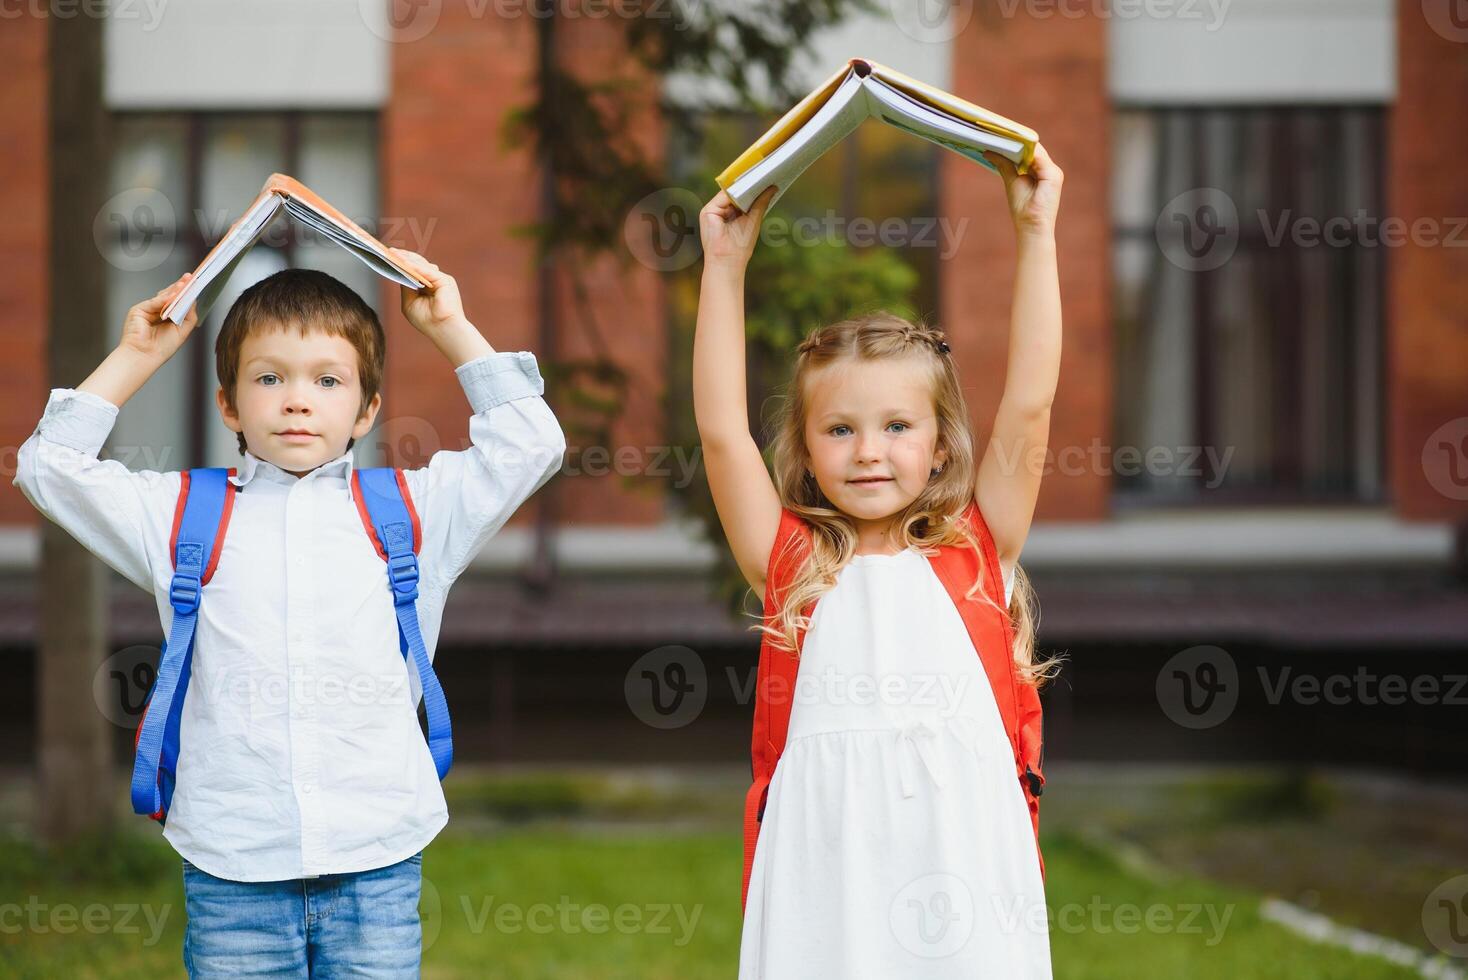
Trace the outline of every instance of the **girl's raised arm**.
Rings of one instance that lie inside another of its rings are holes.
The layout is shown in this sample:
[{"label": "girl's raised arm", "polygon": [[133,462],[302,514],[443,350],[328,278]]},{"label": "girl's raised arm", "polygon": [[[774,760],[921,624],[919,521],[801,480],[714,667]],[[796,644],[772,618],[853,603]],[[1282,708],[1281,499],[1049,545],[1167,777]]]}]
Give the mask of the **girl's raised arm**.
[{"label": "girl's raised arm", "polygon": [[1060,297],[1054,228],[1064,173],[1037,144],[1031,173],[1020,177],[1010,162],[990,153],[989,158],[1000,169],[1017,235],[1017,260],[1005,386],[988,446],[978,468],[976,501],[994,540],[1001,564],[1007,573],[1017,560],[1030,528],[1041,481],[1049,431],[1050,413],[1058,381],[1062,330]]},{"label": "girl's raised arm", "polygon": [[781,504],[758,446],[749,429],[745,369],[744,274],[763,218],[775,190],[770,187],[742,214],[723,190],[701,210],[700,223],[704,260],[694,348],[693,390],[696,420],[701,440],[705,469],[718,515],[737,563],[752,588],[763,600],[766,572],[781,517]]}]

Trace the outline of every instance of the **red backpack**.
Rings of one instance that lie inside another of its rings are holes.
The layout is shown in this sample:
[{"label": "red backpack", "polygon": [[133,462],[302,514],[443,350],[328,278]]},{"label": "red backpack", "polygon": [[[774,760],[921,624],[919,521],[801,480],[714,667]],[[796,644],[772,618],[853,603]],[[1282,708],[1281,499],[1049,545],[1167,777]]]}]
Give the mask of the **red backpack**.
[{"label": "red backpack", "polygon": [[[941,546],[929,560],[960,613],[984,667],[1015,756],[1016,774],[1029,807],[1038,853],[1039,797],[1043,791],[1043,719],[1037,689],[1017,678],[1013,658],[1013,628],[1008,616],[979,599],[963,598],[978,575],[977,555],[970,546]],[[799,660],[765,633],[761,645],[756,688],[752,743],[753,783],[746,796],[744,820],[744,868],[742,902],[746,902],[754,855],[770,782],[786,742]],[[767,574],[764,611],[766,624],[771,624],[810,547],[810,527],[790,509],[783,509]],[[994,542],[975,502],[964,514],[983,551],[985,592],[1003,605],[1002,577]],[[797,647],[803,647],[804,630],[797,633]],[[808,617],[814,609],[814,602],[802,612]],[[1042,879],[1045,865],[1040,855]]]}]

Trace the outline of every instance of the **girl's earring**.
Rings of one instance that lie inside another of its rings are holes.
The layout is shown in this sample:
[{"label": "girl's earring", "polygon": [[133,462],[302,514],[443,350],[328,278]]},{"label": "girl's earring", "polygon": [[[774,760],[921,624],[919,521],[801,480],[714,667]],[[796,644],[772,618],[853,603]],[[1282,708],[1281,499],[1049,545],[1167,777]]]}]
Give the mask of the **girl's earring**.
[{"label": "girl's earring", "polygon": [[940,466],[933,468],[930,475],[937,476],[942,472],[942,468],[941,464]]}]

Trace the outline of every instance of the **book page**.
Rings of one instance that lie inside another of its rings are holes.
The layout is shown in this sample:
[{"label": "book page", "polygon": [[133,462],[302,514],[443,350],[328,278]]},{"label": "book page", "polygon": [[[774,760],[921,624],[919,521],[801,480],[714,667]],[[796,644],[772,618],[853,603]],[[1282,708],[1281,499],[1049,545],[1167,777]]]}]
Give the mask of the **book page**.
[{"label": "book page", "polygon": [[739,208],[746,211],[763,189],[773,184],[778,188],[771,206],[783,195],[793,181],[834,145],[853,131],[870,115],[871,110],[863,90],[863,80],[850,73],[818,112],[780,146],[745,172],[727,188],[730,197]]},{"label": "book page", "polygon": [[892,87],[882,80],[873,76],[866,79],[865,86],[871,98],[875,115],[892,125],[948,148],[992,170],[994,166],[980,155],[985,150],[991,150],[1019,165],[1024,157],[1025,145],[1022,141],[994,133],[966,120],[944,114]]},{"label": "book page", "polygon": [[278,194],[267,192],[261,195],[205,257],[195,272],[194,277],[165,309],[162,316],[176,323],[182,323],[192,308],[198,305],[200,318],[204,317],[228,278],[238,264],[242,255],[252,246],[281,207],[282,199]]},{"label": "book page", "polygon": [[886,83],[894,89],[944,115],[951,115],[978,125],[991,132],[1030,144],[1038,141],[1038,134],[1031,128],[949,93],[875,62],[867,62],[874,77]]},{"label": "book page", "polygon": [[750,168],[773,152],[810,120],[829,99],[851,72],[852,66],[850,62],[837,70],[818,87],[788,111],[758,139],[716,177],[716,184],[726,189]]},{"label": "book page", "polygon": [[330,240],[346,249],[379,275],[401,285],[414,289],[422,288],[424,283],[398,267],[388,254],[371,241],[356,235],[317,210],[307,202],[294,198],[287,198],[285,204],[288,213]]}]

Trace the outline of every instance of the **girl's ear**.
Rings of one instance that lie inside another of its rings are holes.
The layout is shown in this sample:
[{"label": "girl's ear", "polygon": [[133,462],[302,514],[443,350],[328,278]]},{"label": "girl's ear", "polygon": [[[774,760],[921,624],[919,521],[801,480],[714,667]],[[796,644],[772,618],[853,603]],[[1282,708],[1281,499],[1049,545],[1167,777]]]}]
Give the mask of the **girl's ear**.
[{"label": "girl's ear", "polygon": [[941,445],[934,451],[934,466],[940,467],[946,464],[948,457],[948,449]]}]

